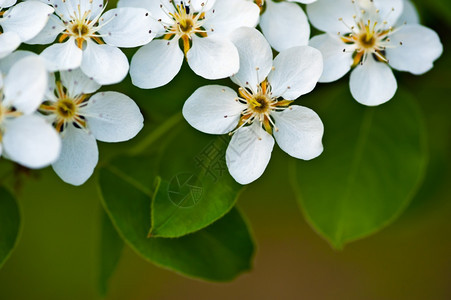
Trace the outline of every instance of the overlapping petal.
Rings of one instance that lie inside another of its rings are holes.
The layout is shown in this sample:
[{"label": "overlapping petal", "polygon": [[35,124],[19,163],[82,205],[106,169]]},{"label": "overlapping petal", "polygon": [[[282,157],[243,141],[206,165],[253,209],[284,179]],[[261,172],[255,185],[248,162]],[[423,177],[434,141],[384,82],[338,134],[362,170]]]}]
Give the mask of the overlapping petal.
[{"label": "overlapping petal", "polygon": [[255,91],[258,85],[267,77],[271,70],[272,66],[272,50],[265,38],[260,32],[253,28],[242,27],[236,30],[231,37],[231,39],[238,51],[240,60],[239,64],[240,66],[238,73],[234,74],[230,79],[240,86],[252,88],[251,89]]},{"label": "overlapping petal", "polygon": [[150,43],[140,48],[133,57],[130,66],[130,74],[134,85],[138,87],[148,89],[162,86],[170,82],[177,74],[180,70],[183,63],[184,56],[182,51],[179,47],[177,40],[168,41],[164,40],[155,40]]},{"label": "overlapping petal", "polygon": [[127,74],[129,69],[129,64],[126,56],[119,48],[105,44],[97,44],[91,41],[87,41],[86,47],[83,51],[83,56],[81,64],[81,68],[84,73],[95,80],[101,85],[114,84],[123,80]]},{"label": "overlapping petal", "polygon": [[26,167],[34,169],[44,167],[51,164],[58,158],[61,147],[61,141],[56,131],[42,118],[36,115],[26,115],[4,122],[5,132],[2,139],[4,153],[12,160]]},{"label": "overlapping petal", "polygon": [[324,127],[322,122],[318,115],[312,110],[303,106],[292,105],[291,107],[281,112],[276,112],[271,115],[273,116],[278,130],[274,130],[274,136],[280,148],[290,155],[296,158],[307,160],[313,159],[321,154],[323,150],[322,139],[324,132]]},{"label": "overlapping petal", "polygon": [[192,46],[186,56],[189,65],[196,74],[207,79],[221,79],[232,75],[239,71],[239,57],[237,49],[230,40],[221,38],[216,36],[203,38],[195,36],[192,36]]},{"label": "overlapping petal", "polygon": [[62,144],[60,156],[56,162],[52,164],[54,170],[63,181],[70,184],[78,186],[86,182],[92,174],[96,165],[97,165],[99,155],[96,140],[93,135],[84,130],[76,128],[70,123],[62,134]]},{"label": "overlapping petal", "polygon": [[316,85],[323,71],[323,61],[320,51],[309,46],[298,46],[282,51],[274,60],[273,65],[274,69],[268,76],[268,80],[272,87],[272,92],[274,96],[283,98],[289,100],[293,100],[307,93],[311,92]]},{"label": "overlapping petal", "polygon": [[267,6],[265,11],[261,17],[260,26],[266,38],[273,48],[279,52],[292,47],[307,45],[310,34],[310,28],[307,17],[301,7],[294,3],[282,2],[278,3],[270,0],[266,2]]},{"label": "overlapping petal", "polygon": [[385,63],[376,61],[371,55],[362,65],[358,65],[351,73],[350,80],[350,85],[351,93],[355,100],[364,105],[373,106],[379,105],[385,103],[393,97],[397,89],[397,83],[393,73],[389,66]]},{"label": "overlapping petal", "polygon": [[143,126],[143,117],[136,103],[126,95],[116,92],[102,92],[96,94],[90,98],[86,107],[82,108],[81,112],[85,114],[88,126],[95,138],[100,141],[109,142],[119,142],[126,141],[136,136]]},{"label": "overlapping petal", "polygon": [[211,134],[224,134],[233,130],[237,126],[241,116],[241,112],[245,109],[245,105],[236,101],[237,96],[236,92],[229,88],[224,86],[214,85],[209,85],[198,89],[188,98],[183,107],[183,116],[190,125],[200,131]]},{"label": "overlapping petal", "polygon": [[257,121],[250,126],[244,127],[240,129],[233,135],[226,152],[226,163],[232,177],[240,184],[248,184],[256,180],[261,176],[268,165],[275,142],[272,136],[264,130]]}]

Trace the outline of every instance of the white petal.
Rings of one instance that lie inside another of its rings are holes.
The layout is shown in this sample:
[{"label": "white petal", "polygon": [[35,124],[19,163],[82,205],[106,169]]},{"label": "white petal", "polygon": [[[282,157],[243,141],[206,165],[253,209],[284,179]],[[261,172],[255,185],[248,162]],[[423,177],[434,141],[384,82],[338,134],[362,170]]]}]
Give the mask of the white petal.
[{"label": "white petal", "polygon": [[4,122],[5,128],[5,132],[3,139],[4,152],[11,160],[15,161],[24,166],[30,168],[42,168],[52,163],[57,159],[60,152],[61,144],[59,136],[52,126],[43,119],[36,115],[27,115]]},{"label": "white petal", "polygon": [[231,41],[227,39],[216,37],[211,37],[201,38],[193,35],[192,40],[192,46],[187,55],[187,61],[192,70],[198,75],[207,79],[221,79],[232,75],[238,71],[239,67],[239,57],[237,49]]},{"label": "white petal", "polygon": [[[207,11],[211,9],[214,5],[216,2],[216,0],[190,0],[189,3],[191,9],[194,9],[194,11]],[[218,1],[221,2],[220,0]]]},{"label": "white petal", "polygon": [[183,62],[184,56],[182,51],[179,47],[178,41],[154,40],[150,43],[140,48],[133,57],[130,66],[130,74],[134,85],[141,88],[147,89],[159,87],[167,84],[175,77],[180,70]]},{"label": "white petal", "polygon": [[49,18],[50,14],[52,14],[54,10],[53,8],[43,3],[36,1],[27,1],[17,4],[5,13],[1,23],[4,32],[12,31],[18,34],[23,42],[25,42],[36,36],[45,26]]},{"label": "white petal", "polygon": [[119,142],[126,141],[136,136],[143,126],[143,117],[138,107],[134,101],[126,95],[116,92],[103,92],[96,94],[89,99],[88,104],[82,111],[86,113],[87,124],[96,139],[105,142]]},{"label": "white petal", "polygon": [[84,73],[95,80],[101,85],[114,84],[123,80],[127,74],[129,69],[129,64],[127,58],[123,52],[116,47],[104,44],[100,45],[88,40],[86,47],[83,52],[83,59],[81,64],[81,68]]},{"label": "white petal", "polygon": [[249,28],[243,27],[236,30],[231,37],[234,44],[238,51],[240,59],[240,68],[237,74],[233,75],[231,78],[235,83],[243,87],[250,87],[253,91],[267,77],[272,67],[272,51],[270,46],[262,34],[254,28]]},{"label": "white petal", "polygon": [[443,51],[443,46],[440,41],[440,39],[436,32],[428,28],[418,24],[409,24],[411,25],[406,25],[390,36],[391,43],[393,47],[386,50],[386,57],[389,61],[389,64],[394,68],[401,71],[407,71],[417,75],[423,74],[431,69],[435,60],[440,57]]},{"label": "white petal", "polygon": [[286,0],[289,2],[295,2],[304,4],[308,4],[318,1],[316,0]]},{"label": "white petal", "polygon": [[259,178],[263,173],[266,167],[269,162],[274,145],[274,138],[260,127],[262,126],[256,122],[251,125],[252,126],[243,127],[234,134],[226,151],[226,163],[232,177],[240,184],[248,184]]},{"label": "white petal", "polygon": [[62,21],[54,14],[52,14],[49,19],[46,25],[40,33],[36,36],[30,40],[27,41],[27,44],[49,44],[53,42],[56,38],[65,28]]},{"label": "white petal", "polygon": [[44,50],[40,55],[46,60],[46,64],[49,71],[55,71],[73,69],[77,68],[81,65],[83,53],[83,51],[77,47],[73,38],[71,38],[64,43],[53,44]]},{"label": "white petal", "polygon": [[313,159],[321,154],[323,150],[322,139],[324,132],[324,127],[322,122],[318,115],[313,110],[300,106],[294,105],[281,112],[276,112],[270,115],[274,118],[278,130],[273,131],[277,143],[283,151],[296,158],[307,160]]},{"label": "white petal", "polygon": [[103,39],[107,44],[118,47],[137,47],[148,43],[155,37],[157,28],[160,26],[157,21],[152,18],[147,10],[140,8],[129,7],[127,8],[122,8],[112,9],[106,12],[99,21],[101,27],[103,23],[107,23],[99,31],[100,34],[104,35]]},{"label": "white petal", "polygon": [[5,94],[4,104],[11,104],[18,110],[26,114],[30,114],[36,110],[43,100],[44,94],[47,88],[47,81],[48,77],[44,62],[39,56],[29,56],[22,59],[13,65],[5,79],[4,84],[4,96]]},{"label": "white petal", "polygon": [[[117,7],[132,7],[143,8],[149,11],[152,17],[156,20],[162,20],[162,23],[167,23],[172,21],[172,18],[168,16],[168,14],[164,11],[172,13],[175,10],[171,0],[159,0],[161,1],[149,0],[145,1],[141,0],[119,0]],[[161,3],[164,7],[164,10],[160,6]],[[162,31],[165,28],[161,27]]]},{"label": "white petal", "polygon": [[94,18],[99,16],[103,9],[104,9],[103,0],[69,0],[71,1],[63,0],[49,0],[53,6],[57,8],[56,10],[58,15],[65,20],[70,20],[75,14],[79,16],[79,10],[82,17],[86,12],[90,11],[89,16],[90,19],[94,19]]},{"label": "white petal", "polygon": [[21,39],[20,38],[16,33],[12,32],[6,32],[2,34],[0,34],[0,59],[5,57],[12,53],[12,52],[18,48],[21,43]]},{"label": "white petal", "polygon": [[[338,32],[346,33],[351,31],[348,27],[343,24],[345,23],[349,26],[354,26],[355,24],[353,17],[356,13],[356,7],[351,0],[321,0],[308,5],[307,6],[307,12],[309,19],[313,26],[320,30],[334,34]],[[342,18],[343,21],[338,20]]]},{"label": "white petal", "polygon": [[236,101],[237,95],[235,91],[228,87],[216,85],[210,85],[198,88],[187,100],[184,105],[182,113],[184,117],[191,126],[202,132],[212,134],[224,134],[233,130],[238,124],[242,112],[245,108],[245,106]]},{"label": "white petal", "polygon": [[242,27],[255,27],[258,23],[260,11],[259,7],[251,1],[243,0],[218,0],[212,9],[206,12],[204,27],[207,29],[209,35],[219,35],[223,36],[231,34],[236,29]]},{"label": "white petal", "polygon": [[16,0],[0,0],[0,7],[5,8],[10,7],[16,3],[18,1]]},{"label": "white petal", "polygon": [[404,24],[419,24],[419,21],[420,22],[418,13],[413,3],[409,0],[404,0],[403,9],[403,11],[401,15],[398,19],[397,24],[394,26],[397,27],[401,26]]},{"label": "white petal", "polygon": [[392,71],[386,63],[376,62],[372,56],[369,56],[363,65],[359,65],[351,72],[350,81],[350,87],[352,96],[360,103],[369,106],[375,106],[386,102],[393,97],[397,89],[397,83]]},{"label": "white petal", "polygon": [[353,53],[352,51],[348,51],[344,52],[343,50],[349,48],[349,46],[341,41],[340,38],[335,35],[329,34],[325,34],[317,35],[311,39],[309,45],[317,49],[321,52],[323,59],[324,65],[323,72],[319,80],[321,82],[331,82],[339,79],[345,75],[351,68],[353,61],[352,57]]},{"label": "white petal", "polygon": [[92,134],[86,132],[71,125],[69,125],[64,131],[62,137],[62,148],[59,158],[52,166],[54,170],[64,182],[74,185],[81,185],[91,176],[98,161],[98,150],[96,141]]},{"label": "white petal", "polygon": [[[6,75],[10,70],[13,65],[20,60],[26,57],[31,56],[39,56],[33,52],[29,51],[21,50],[19,50],[12,53],[6,57],[0,60],[0,73],[4,74]],[[3,33],[0,37],[1,40],[1,38],[4,34]]]},{"label": "white petal", "polygon": [[61,80],[62,84],[68,89],[68,93],[70,97],[75,97],[82,94],[89,94],[93,93],[98,90],[101,86],[94,79],[89,77],[81,71],[82,70],[78,68],[73,70],[65,71],[60,72]]},{"label": "white petal", "polygon": [[272,92],[274,96],[283,98],[289,100],[293,100],[304,94],[309,93],[316,85],[323,71],[323,61],[320,51],[309,46],[298,46],[283,51],[274,59],[274,70],[268,75],[268,80],[272,87]]},{"label": "white petal", "polygon": [[279,52],[286,49],[296,46],[302,46],[308,44],[310,33],[310,27],[306,15],[300,6],[294,3],[282,2],[278,3],[271,1],[266,1],[267,5],[266,10],[263,14],[260,21],[260,26],[266,38],[273,48]]},{"label": "white petal", "polygon": [[386,21],[388,25],[392,25],[396,23],[403,11],[403,5],[404,0],[359,0],[369,2],[370,4],[374,4],[378,12],[379,18],[377,18],[381,21]]}]

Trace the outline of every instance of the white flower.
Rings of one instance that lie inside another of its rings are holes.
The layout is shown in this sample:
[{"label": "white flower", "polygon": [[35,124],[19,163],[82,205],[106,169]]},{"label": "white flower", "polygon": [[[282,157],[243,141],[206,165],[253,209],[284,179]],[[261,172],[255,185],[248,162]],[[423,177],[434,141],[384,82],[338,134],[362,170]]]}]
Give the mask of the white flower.
[{"label": "white flower", "polygon": [[45,120],[34,113],[42,101],[47,85],[47,73],[44,62],[38,56],[31,56],[22,59],[13,64],[5,78],[0,75],[0,154],[28,168],[39,168],[44,167],[54,162],[58,157],[61,146],[60,138],[56,132]]},{"label": "white flower", "polygon": [[143,127],[143,118],[138,107],[133,100],[123,94],[115,92],[101,92],[91,95],[101,87],[95,81],[87,77],[79,68],[71,71],[60,72],[61,81],[50,87],[46,96],[47,100],[40,107],[40,111],[55,127],[62,137],[62,149],[59,159],[52,165],[54,170],[64,181],[73,185],[81,185],[91,176],[98,161],[98,150],[96,140],[107,142],[117,142],[126,141],[134,137]]},{"label": "white flower", "polygon": [[310,37],[310,28],[307,17],[302,9],[297,3],[309,4],[317,0],[289,0],[285,1],[261,0],[256,0],[255,2],[262,7],[262,15],[259,23],[263,33],[272,47],[279,52],[292,47],[307,45]]},{"label": "white flower", "polygon": [[[241,26],[254,27],[258,24],[259,10],[258,5],[246,0],[229,0],[225,1],[203,0],[174,1],[170,0],[121,0],[118,5],[123,6],[135,6],[147,8],[160,24],[158,35],[162,39],[155,39],[136,53],[131,62],[130,72],[134,85],[143,88],[154,88],[165,85],[176,76],[182,65],[185,56],[190,67],[198,75],[208,79],[216,79],[228,77],[237,72],[239,68],[239,59],[237,51],[230,39],[230,33]],[[179,40],[183,46],[183,52],[179,46]]]},{"label": "white flower", "polygon": [[274,144],[273,134],[280,148],[291,156],[307,160],[315,158],[322,153],[323,124],[317,114],[308,108],[291,104],[296,98],[313,90],[322,72],[322,61],[320,51],[308,46],[294,47],[281,52],[273,61],[271,48],[261,33],[252,28],[240,28],[234,32],[232,39],[240,55],[240,70],[231,80],[240,85],[239,96],[231,88],[215,85],[202,87],[195,91],[184,104],[183,115],[190,125],[203,132],[211,134],[223,134],[231,132],[233,136],[226,152],[226,160],[229,171],[236,181],[242,184],[247,184],[259,178],[268,164]]},{"label": "white flower", "polygon": [[359,0],[320,0],[307,6],[307,12],[313,25],[326,33],[312,38],[309,44],[322,52],[324,60],[324,72],[319,82],[332,82],[344,76],[350,69],[354,68],[350,77],[350,87],[353,97],[359,102],[365,105],[374,106],[384,103],[393,97],[397,88],[397,82],[390,67],[402,71],[407,71],[418,75],[426,72],[433,67],[433,62],[441,55],[443,48],[438,36],[434,31],[416,23],[418,19],[415,10],[410,2],[399,0]]},{"label": "white flower", "polygon": [[43,51],[41,55],[46,59],[49,71],[54,71],[74,69],[79,66],[86,75],[93,78],[100,84],[112,84],[122,81],[127,74],[129,69],[128,59],[118,47],[134,47],[143,45],[149,42],[155,35],[152,29],[153,21],[146,10],[137,8],[124,8],[114,9],[104,12],[103,0],[41,0],[53,5],[56,14],[52,15],[47,25],[41,33],[29,43],[38,44],[50,44],[59,35],[58,43],[50,46]]},{"label": "white flower", "polygon": [[[5,0],[0,0],[0,26],[2,30],[0,32],[0,58],[4,58],[15,50],[22,42],[26,42],[35,37],[44,27],[49,19],[49,15],[53,13],[53,8],[37,1],[31,1],[23,2],[13,6],[17,1]],[[5,11],[2,8],[12,7]]]}]

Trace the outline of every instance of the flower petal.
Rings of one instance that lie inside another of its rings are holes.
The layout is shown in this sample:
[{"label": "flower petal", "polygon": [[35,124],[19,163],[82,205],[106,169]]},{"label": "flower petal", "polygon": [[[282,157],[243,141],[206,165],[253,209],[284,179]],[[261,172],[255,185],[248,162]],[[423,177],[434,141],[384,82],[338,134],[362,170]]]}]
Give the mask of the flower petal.
[{"label": "flower petal", "polygon": [[39,56],[29,56],[20,60],[12,66],[4,82],[4,93],[5,97],[3,103],[6,105],[13,105],[18,110],[26,114],[30,114],[34,112],[42,102],[47,88],[47,72],[44,61]]},{"label": "flower petal", "polygon": [[135,47],[147,44],[155,37],[157,29],[160,25],[151,17],[149,12],[142,8],[126,7],[128,8],[122,8],[112,9],[106,12],[99,21],[100,26],[102,26],[98,33],[104,35],[103,39],[107,44],[118,47]]},{"label": "flower petal", "polygon": [[279,52],[292,47],[307,45],[310,34],[310,27],[306,15],[300,6],[294,3],[282,2],[274,2],[270,0],[265,3],[267,3],[266,10],[263,14],[260,21],[260,26],[266,38],[273,48]]},{"label": "flower petal", "polygon": [[114,84],[123,80],[127,75],[129,68],[129,64],[127,58],[123,52],[116,47],[105,44],[100,45],[88,40],[86,47],[83,52],[83,57],[81,65],[81,68],[84,73],[95,80],[101,85]]},{"label": "flower petal", "polygon": [[309,93],[316,85],[323,71],[323,61],[320,51],[309,46],[298,46],[282,51],[275,59],[273,64],[274,70],[268,75],[268,80],[272,87],[272,92],[274,96],[283,98],[289,100],[293,100],[304,94]]},{"label": "flower petal", "polygon": [[366,3],[366,6],[370,5],[374,5],[377,10],[377,14],[379,15],[379,21],[385,21],[388,25],[392,25],[396,23],[396,22],[403,12],[404,0],[360,0],[360,1],[362,7],[362,3]]},{"label": "flower petal", "polygon": [[234,134],[226,151],[226,163],[232,177],[239,183],[244,185],[252,182],[259,178],[264,172],[269,162],[274,145],[274,140],[272,136],[261,128],[261,124],[254,122],[251,126],[243,127]]},{"label": "flower petal", "polygon": [[418,24],[409,24],[411,25],[406,25],[390,36],[390,43],[394,46],[386,50],[386,57],[389,61],[389,64],[394,68],[401,71],[407,71],[417,75],[423,74],[431,69],[435,60],[440,57],[443,51],[443,46],[440,41],[440,39],[436,32],[428,28]]},{"label": "flower petal", "polygon": [[204,28],[206,28],[209,36],[215,35],[226,36],[232,33],[236,29],[242,27],[254,27],[258,24],[260,11],[259,7],[252,1],[242,0],[221,0],[216,2],[212,9],[206,12]]},{"label": "flower petal", "polygon": [[[344,33],[350,32],[349,26],[355,25],[355,21],[353,17],[355,14],[356,8],[351,0],[321,0],[308,5],[307,6],[307,13],[310,21],[313,26],[322,31],[328,32],[336,35],[338,31]],[[338,19],[344,20],[342,22]]]},{"label": "flower petal", "polygon": [[182,51],[179,47],[178,41],[154,40],[153,41],[139,49],[133,57],[130,66],[130,74],[133,84],[139,88],[148,89],[163,86],[170,82],[177,74],[180,70],[183,63],[184,56]]},{"label": "flower petal", "polygon": [[89,77],[82,72],[80,68],[77,69],[65,71],[60,72],[61,80],[62,84],[66,87],[68,91],[68,96],[75,97],[82,94],[89,94],[93,93],[99,89],[101,85],[97,83],[94,79]]},{"label": "flower petal", "polygon": [[97,140],[105,142],[119,142],[126,141],[136,136],[143,126],[143,117],[138,107],[134,101],[126,95],[116,92],[102,92],[96,94],[90,98],[86,107],[81,111],[86,113],[86,117],[88,126]]},{"label": "flower petal", "polygon": [[46,60],[46,64],[49,71],[58,71],[63,70],[74,69],[80,67],[82,61],[83,51],[77,47],[73,38],[71,38],[64,43],[53,44],[44,50],[40,55]]},{"label": "flower petal", "polygon": [[[0,60],[0,73],[4,75],[5,75],[9,72],[13,65],[19,61],[20,60],[26,57],[31,56],[37,57],[38,55],[35,53],[30,51],[22,50],[17,50],[19,51],[15,51],[6,57]],[[0,35],[0,39],[2,35]]]},{"label": "flower petal", "polygon": [[350,81],[350,87],[352,96],[360,103],[369,106],[376,106],[385,103],[393,97],[397,89],[397,83],[392,71],[386,63],[378,62],[370,55],[363,65],[359,65],[351,72]]},{"label": "flower petal", "polygon": [[274,136],[280,148],[290,155],[296,158],[307,160],[313,159],[321,154],[323,150],[322,139],[324,132],[324,127],[320,118],[312,109],[300,106],[294,105],[281,112],[276,112],[270,115],[274,117],[275,123],[278,129],[274,131]]},{"label": "flower petal", "polygon": [[188,63],[192,70],[198,75],[207,79],[221,79],[232,75],[238,71],[239,67],[239,57],[237,49],[231,41],[227,39],[216,37],[208,37],[204,38],[193,36],[192,39],[192,46],[186,55]]},{"label": "flower petal", "polygon": [[[134,0],[119,0],[117,6],[118,7],[133,7],[142,8],[148,10],[153,18],[156,20],[161,20],[161,23],[173,22],[172,19],[165,11],[171,13],[175,11],[173,4],[172,5],[173,0],[162,0],[158,1],[150,0],[152,1]],[[163,26],[161,26],[160,30],[164,30]],[[163,5],[164,9],[162,9],[160,5]]]},{"label": "flower petal", "polygon": [[323,59],[324,65],[323,72],[318,82],[332,82],[339,79],[345,75],[351,68],[353,61],[352,57],[353,53],[352,51],[342,51],[349,48],[350,46],[342,42],[337,36],[330,34],[325,34],[317,35],[311,39],[309,45],[317,49],[321,52]]},{"label": "flower petal", "polygon": [[270,46],[262,34],[257,30],[253,28],[242,27],[235,31],[232,36],[232,41],[238,50],[240,61],[240,67],[238,73],[234,74],[231,78],[235,83],[243,87],[248,87],[255,90],[268,75],[272,67],[272,51]]},{"label": "flower petal", "polygon": [[40,33],[30,40],[27,41],[27,44],[48,44],[52,43],[61,32],[65,30],[65,28],[62,21],[54,14],[52,14],[49,19],[46,25]]},{"label": "flower petal", "polygon": [[78,186],[86,182],[92,174],[98,162],[98,148],[94,136],[81,129],[76,128],[72,125],[67,126],[62,135],[62,145],[60,157],[52,166],[54,170],[61,179],[67,183]]},{"label": "flower petal", "polygon": [[214,5],[216,2],[216,0],[190,0],[189,3],[190,7],[196,11],[200,12],[201,11],[207,11],[211,9]]},{"label": "flower petal", "polygon": [[12,32],[6,32],[0,35],[0,59],[1,59],[7,56],[17,49],[21,43],[21,39],[20,38],[16,33]]},{"label": "flower petal", "polygon": [[[73,0],[69,1],[65,0],[46,0],[57,9],[57,14],[64,20],[69,20],[73,18],[70,16],[79,15],[83,16],[86,12],[90,12],[88,15],[91,20],[99,16],[104,8],[103,0]],[[40,1],[46,1],[42,0]]]},{"label": "flower petal", "polygon": [[397,22],[396,27],[403,26],[403,24],[419,24],[419,21],[420,22],[418,13],[413,3],[409,0],[404,0],[403,9],[403,11]]},{"label": "flower petal", "polygon": [[61,144],[60,138],[54,128],[43,119],[36,115],[26,115],[4,122],[5,128],[3,139],[4,152],[11,160],[15,161],[24,166],[32,169],[44,167],[54,162],[58,157],[60,152]]},{"label": "flower petal", "polygon": [[11,31],[17,33],[23,42],[25,42],[36,36],[45,26],[50,16],[55,10],[51,7],[38,1],[25,1],[17,4],[5,13],[2,20],[1,25],[5,33]]},{"label": "flower petal", "polygon": [[198,88],[187,100],[184,105],[182,113],[184,117],[191,126],[202,132],[210,134],[224,134],[233,130],[237,126],[241,116],[241,112],[245,109],[244,105],[236,101],[237,95],[235,91],[228,87],[216,85],[211,85]]},{"label": "flower petal", "polygon": [[0,0],[0,7],[5,8],[10,7],[16,3],[18,1],[16,0]]}]

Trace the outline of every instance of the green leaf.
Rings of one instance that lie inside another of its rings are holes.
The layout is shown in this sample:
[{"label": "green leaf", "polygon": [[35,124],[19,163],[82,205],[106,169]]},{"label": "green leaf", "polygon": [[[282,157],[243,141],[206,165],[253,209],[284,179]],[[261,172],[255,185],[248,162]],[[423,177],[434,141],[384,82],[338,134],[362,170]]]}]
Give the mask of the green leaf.
[{"label": "green leaf", "polygon": [[99,283],[99,289],[101,296],[105,297],[107,293],[108,289],[108,283],[116,268],[118,264],[124,247],[124,243],[113,226],[108,216],[102,211],[101,220],[102,224],[101,231],[100,258]]},{"label": "green leaf", "polygon": [[15,246],[18,240],[18,236],[20,231],[20,212],[19,208],[15,199],[7,190],[0,186],[0,269],[9,257]]},{"label": "green leaf", "polygon": [[210,226],[198,232],[179,238],[146,238],[151,224],[150,211],[152,194],[151,190],[129,176],[119,172],[115,168],[106,167],[99,170],[99,180],[102,199],[104,206],[114,225],[123,239],[139,254],[147,260],[165,268],[193,277],[216,281],[225,281],[233,279],[239,274],[250,269],[254,248],[253,242],[249,231],[239,212],[235,209],[231,210],[228,214]]},{"label": "green leaf", "polygon": [[324,153],[319,157],[311,161],[296,161],[294,182],[300,204],[309,223],[336,248],[341,248],[346,243],[369,235],[388,225],[400,215],[412,199],[423,178],[427,161],[425,130],[422,115],[416,101],[405,92],[399,90],[394,99],[381,106],[375,107],[366,107],[359,104],[347,92],[320,98],[324,100],[320,108],[315,108],[325,124]]},{"label": "green leaf", "polygon": [[160,159],[158,188],[152,203],[152,221],[150,235],[157,237],[179,237],[196,231],[206,227],[223,216],[234,206],[239,195],[243,188],[229,175],[225,161],[225,151],[229,141],[229,136],[216,136],[208,135],[198,132],[183,121],[178,128],[178,132],[167,146],[163,155]]}]

